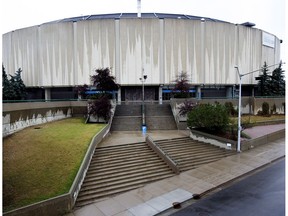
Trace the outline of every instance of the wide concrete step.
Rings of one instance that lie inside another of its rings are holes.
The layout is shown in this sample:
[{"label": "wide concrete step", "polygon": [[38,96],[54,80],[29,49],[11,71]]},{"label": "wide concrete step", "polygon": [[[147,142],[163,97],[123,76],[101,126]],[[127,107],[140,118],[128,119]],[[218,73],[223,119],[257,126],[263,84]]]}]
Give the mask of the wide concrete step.
[{"label": "wide concrete step", "polygon": [[[119,193],[122,193],[143,186],[148,183],[170,177],[175,175],[165,162],[161,160],[153,150],[148,147],[146,143],[133,144],[117,146],[105,147],[97,149],[94,154],[91,163],[77,199],[76,206],[79,207],[97,201],[101,200]],[[182,172],[221,159],[234,153],[208,144],[204,144],[201,142],[195,141],[188,137],[183,138],[155,141],[176,162]]]},{"label": "wide concrete step", "polygon": [[153,117],[146,116],[146,121],[147,129],[150,130],[177,130],[177,126],[175,120],[173,116],[151,116]]},{"label": "wide concrete step", "polygon": [[182,164],[179,164],[179,165],[181,172],[184,171],[191,170],[189,169],[194,169],[203,165],[208,164],[212,162],[217,161],[223,158],[224,157],[219,156],[219,157],[206,158],[206,159],[190,162],[186,162]]},{"label": "wide concrete step", "polygon": [[114,116],[141,116],[141,105],[136,105],[130,104],[128,105],[117,105],[116,110]]},{"label": "wide concrete step", "polygon": [[91,174],[85,178],[85,183],[91,182],[104,180],[108,180],[122,176],[128,176],[136,174],[137,176],[140,172],[140,175],[145,175],[146,172],[152,172],[157,171],[157,172],[163,168],[163,170],[166,169],[170,170],[170,168],[169,167],[165,165],[160,165],[162,166],[153,166],[148,169],[144,167],[145,168],[137,168],[130,170],[125,171],[127,172],[120,172],[106,173],[104,176],[104,173],[97,173]]},{"label": "wide concrete step", "polygon": [[204,143],[196,140],[194,140],[190,138],[178,138],[180,139],[176,139],[162,140],[158,140],[154,141],[161,145],[170,145],[172,143],[177,145],[190,144],[197,143],[195,144],[200,143]]},{"label": "wide concrete step", "polygon": [[134,185],[129,187],[118,189],[120,190],[109,191],[111,192],[98,193],[97,196],[93,195],[94,194],[87,196],[79,198],[78,196],[77,201],[75,207],[78,208],[82,207],[86,205],[92,204],[92,203],[101,201],[106,199],[110,197],[111,196],[122,193],[135,189],[140,188],[138,187],[145,186],[140,184],[138,185]]},{"label": "wide concrete step", "polygon": [[113,152],[117,152],[126,151],[131,149],[146,148],[147,148],[147,144],[144,142],[139,143],[125,144],[113,146],[101,147],[96,149],[94,154],[101,153],[102,151],[105,155],[105,153]]},{"label": "wide concrete step", "polygon": [[157,140],[157,142],[159,145],[168,146],[172,144],[177,145],[189,145],[198,144],[202,144],[202,142],[197,141],[193,140],[189,139],[191,140],[170,140],[163,142],[158,142]]},{"label": "wide concrete step", "polygon": [[175,149],[171,150],[170,148],[169,150],[165,149],[164,151],[170,155],[176,155],[174,156],[183,155],[195,155],[202,154],[200,155],[207,154],[211,154],[209,153],[215,154],[225,152],[225,150],[224,149],[216,148],[218,147],[214,148],[215,147],[209,148],[205,147],[202,147],[198,148],[189,148]]},{"label": "wide concrete step", "polygon": [[134,180],[136,181],[129,179],[127,180],[122,182],[122,184],[111,184],[113,185],[107,184],[106,187],[100,187],[94,186],[96,187],[89,187],[91,188],[80,192],[78,197],[80,202],[82,197],[89,196],[97,197],[99,193],[100,194],[103,193],[107,192],[106,193],[128,187],[135,185],[141,185],[145,184],[161,179],[169,177],[175,175],[170,173],[169,174],[161,175],[151,175],[150,177],[146,178],[138,178]]},{"label": "wide concrete step", "polygon": [[126,151],[119,151],[118,155],[116,150],[116,152],[108,152],[107,154],[103,153],[96,153],[94,154],[95,158],[101,160],[101,159],[110,158],[119,158],[127,156],[130,157],[137,157],[141,155],[149,154],[153,153],[153,150],[148,147],[144,147],[146,148],[131,149]]},{"label": "wide concrete step", "polygon": [[160,143],[162,143],[174,141],[179,141],[183,140],[196,141],[192,139],[191,138],[187,136],[185,137],[175,138],[169,139],[165,139],[155,140],[155,142]]},{"label": "wide concrete step", "polygon": [[107,157],[111,156],[124,155],[131,155],[135,153],[143,153],[150,150],[152,151],[152,149],[151,149],[147,146],[132,147],[128,146],[130,147],[125,151],[125,149],[109,150],[106,151],[108,152],[101,152],[96,149],[95,154],[94,152],[95,157],[97,157],[98,158],[107,156]]},{"label": "wide concrete step", "polygon": [[130,116],[120,117],[114,116],[111,126],[111,131],[139,131],[143,128],[141,128],[142,122],[142,117],[140,116]]},{"label": "wide concrete step", "polygon": [[95,159],[95,161],[100,161],[109,159],[110,160],[115,160],[123,158],[123,157],[128,158],[132,157],[134,158],[141,157],[145,157],[145,155],[153,155],[154,153],[152,149],[148,148],[144,149],[142,149],[133,151],[129,151],[125,152],[126,151],[119,152],[119,154],[116,153],[118,152],[108,153],[107,155],[103,154],[96,154],[94,155]]},{"label": "wide concrete step", "polygon": [[113,119],[110,131],[139,131],[143,129],[141,127],[142,123],[142,116],[141,105],[134,105],[131,104],[127,105],[117,105],[115,113]]},{"label": "wide concrete step", "polygon": [[116,173],[122,171],[120,172],[125,172],[130,170],[134,170],[138,168],[137,167],[141,169],[143,168],[147,168],[147,169],[154,166],[156,167],[159,166],[161,167],[162,166],[164,162],[159,159],[160,160],[146,161],[145,164],[139,164],[135,165],[131,164],[121,165],[117,166],[117,167],[115,170],[115,166],[109,167],[97,167],[92,169],[88,169],[87,177],[88,175],[95,173],[103,173],[103,175],[107,174]]},{"label": "wide concrete step", "polygon": [[179,145],[175,145],[175,146],[172,144],[168,146],[164,146],[160,145],[159,146],[166,151],[171,151],[169,152],[177,151],[186,150],[186,149],[190,151],[206,150],[213,149],[213,148],[216,149],[220,149],[217,147],[212,146],[205,144],[193,144],[189,145],[191,144],[186,145],[186,144],[178,146]]},{"label": "wide concrete step", "polygon": [[126,167],[139,165],[153,163],[159,161],[159,157],[158,159],[156,155],[154,157],[152,154],[152,157],[139,158],[135,158],[131,160],[121,159],[123,160],[117,160],[115,163],[112,159],[111,161],[106,163],[102,161],[100,162],[102,163],[93,162],[95,163],[91,164],[89,168],[92,170],[92,169],[97,170],[103,169],[107,169],[111,167],[113,167],[116,169],[120,169]]},{"label": "wide concrete step", "polygon": [[194,140],[188,137],[181,138],[166,140],[157,140],[156,142],[164,152],[165,152],[176,162],[182,172],[190,169],[193,169],[200,166],[220,159],[232,155],[236,152],[226,150],[216,146]]},{"label": "wide concrete step", "polygon": [[91,162],[77,199],[76,206],[82,206],[95,201],[103,199],[108,196],[113,195],[137,188],[151,182],[175,175],[169,167],[152,149],[150,149],[146,143],[138,144],[134,144],[106,147],[96,149]]},{"label": "wide concrete step", "polygon": [[171,157],[178,162],[184,162],[191,161],[204,160],[208,158],[219,157],[223,157],[221,158],[228,156],[228,154],[216,152],[216,153],[214,152],[210,152],[212,153],[207,153],[191,155],[192,156],[187,155],[183,155],[177,156],[172,155]]},{"label": "wide concrete step", "polygon": [[157,104],[146,104],[145,106],[146,116],[171,116],[172,114],[171,108],[170,104],[161,104],[163,105]]},{"label": "wide concrete step", "polygon": [[156,181],[173,176],[175,174],[169,174],[165,175],[159,176],[157,178],[153,178],[142,180],[140,180],[136,182],[131,182],[121,186],[122,187],[118,187],[110,188],[110,190],[105,190],[101,191],[97,190],[96,191],[90,190],[89,193],[83,194],[82,195],[80,191],[78,198],[77,197],[76,207],[80,207],[97,201],[103,200],[103,198],[109,197],[114,195],[135,189],[136,189],[145,185],[152,182]]},{"label": "wide concrete step", "polygon": [[122,170],[117,169],[113,169],[93,170],[89,170],[89,171],[86,176],[85,180],[86,182],[86,178],[88,182],[91,178],[102,176],[100,177],[105,178],[107,177],[105,176],[118,175],[122,175],[123,173],[132,172],[137,172],[138,169],[140,173],[141,172],[144,170],[152,170],[156,169],[160,170],[163,168],[167,169],[166,168],[166,163],[165,165],[162,161],[158,161],[148,164],[136,166],[131,166],[120,169]]},{"label": "wide concrete step", "polygon": [[115,176],[110,178],[108,182],[107,179],[103,179],[95,181],[84,182],[81,189],[82,192],[92,190],[101,189],[101,191],[104,186],[106,191],[108,188],[113,187],[116,185],[125,184],[129,182],[132,182],[144,179],[157,177],[162,175],[171,174],[171,170],[167,167],[166,169],[164,168],[161,170],[155,170],[151,171],[149,170],[145,172],[141,172],[131,174],[123,173],[123,175],[119,176]]}]

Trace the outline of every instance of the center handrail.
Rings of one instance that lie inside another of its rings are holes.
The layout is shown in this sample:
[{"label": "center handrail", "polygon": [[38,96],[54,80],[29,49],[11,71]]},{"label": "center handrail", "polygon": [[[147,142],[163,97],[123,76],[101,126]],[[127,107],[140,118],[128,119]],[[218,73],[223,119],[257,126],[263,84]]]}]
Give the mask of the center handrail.
[{"label": "center handrail", "polygon": [[180,173],[180,169],[178,167],[177,161],[173,160],[159,145],[154,142],[152,138],[148,135],[146,137],[146,143],[157,153],[159,157],[163,159],[173,171],[174,173],[178,174]]}]

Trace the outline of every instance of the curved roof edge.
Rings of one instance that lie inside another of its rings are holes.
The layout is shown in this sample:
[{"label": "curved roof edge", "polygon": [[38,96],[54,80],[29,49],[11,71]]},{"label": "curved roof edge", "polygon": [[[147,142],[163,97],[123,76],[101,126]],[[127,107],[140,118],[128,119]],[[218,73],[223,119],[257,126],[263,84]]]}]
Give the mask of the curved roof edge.
[{"label": "curved roof edge", "polygon": [[137,17],[137,13],[114,13],[112,14],[105,14],[89,15],[85,15],[76,17],[66,18],[49,22],[43,23],[44,24],[56,23],[67,22],[74,22],[86,20],[107,19],[116,19],[139,18],[139,19],[143,18],[147,19],[151,18],[166,19],[175,19],[196,20],[200,20],[205,19],[205,21],[221,22],[230,23],[225,21],[224,21],[206,17],[195,16],[183,14],[177,14],[157,13],[141,13],[141,18]]}]

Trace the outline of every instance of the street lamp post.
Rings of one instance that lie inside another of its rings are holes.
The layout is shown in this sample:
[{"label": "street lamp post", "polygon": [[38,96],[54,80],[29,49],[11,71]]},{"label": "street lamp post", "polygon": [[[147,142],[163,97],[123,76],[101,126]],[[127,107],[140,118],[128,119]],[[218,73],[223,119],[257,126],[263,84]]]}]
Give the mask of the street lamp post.
[{"label": "street lamp post", "polygon": [[[235,66],[235,69],[237,69],[237,71],[239,78],[239,93],[238,110],[238,130],[237,147],[237,152],[241,153],[241,129],[242,131],[241,122],[241,103],[242,85],[242,77],[246,75],[254,73],[259,71],[263,68],[255,70],[244,74],[240,74],[238,66]],[[265,67],[267,68],[272,67],[276,65],[282,64],[286,64],[281,62],[278,64],[276,64]]]},{"label": "street lamp post", "polygon": [[139,78],[142,83],[142,127],[145,126],[146,126],[145,119],[145,114],[144,105],[145,97],[144,84],[145,80],[146,82],[147,76],[147,75],[142,74],[142,76],[143,77]]},{"label": "street lamp post", "polygon": [[237,152],[241,152],[241,129],[242,131],[241,122],[241,102],[242,86],[242,76],[244,76],[240,74],[238,66],[235,66],[235,67],[237,70],[239,78],[239,92],[238,109],[238,131],[237,148]]}]

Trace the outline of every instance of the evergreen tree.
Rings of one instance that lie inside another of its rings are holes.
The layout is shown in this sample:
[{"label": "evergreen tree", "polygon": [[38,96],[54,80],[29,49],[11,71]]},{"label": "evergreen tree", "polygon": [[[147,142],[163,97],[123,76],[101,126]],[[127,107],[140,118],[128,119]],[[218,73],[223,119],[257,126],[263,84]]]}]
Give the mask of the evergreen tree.
[{"label": "evergreen tree", "polygon": [[2,92],[3,100],[10,100],[12,97],[12,89],[10,85],[10,82],[6,73],[4,65],[2,63]]},{"label": "evergreen tree", "polygon": [[10,80],[11,96],[10,100],[23,100],[27,96],[26,87],[21,77],[22,70],[20,67],[16,72],[14,76],[10,75],[11,76]]},{"label": "evergreen tree", "polygon": [[260,90],[261,94],[261,96],[270,96],[271,94],[271,76],[268,75],[268,67],[266,62],[264,62],[264,66],[262,68],[262,74],[254,79],[258,80],[258,89]]},{"label": "evergreen tree", "polygon": [[6,100],[24,100],[27,95],[26,87],[21,77],[21,73],[22,71],[20,67],[16,72],[14,76],[10,75],[10,80],[9,80],[4,67],[2,64],[2,75],[3,95],[3,99]]},{"label": "evergreen tree", "polygon": [[282,70],[282,61],[277,68],[272,72],[271,81],[271,90],[273,95],[281,96],[285,95],[285,84],[284,75],[284,70]]}]

